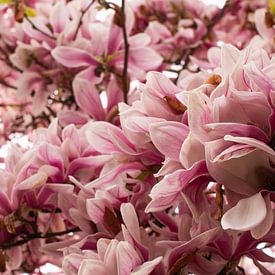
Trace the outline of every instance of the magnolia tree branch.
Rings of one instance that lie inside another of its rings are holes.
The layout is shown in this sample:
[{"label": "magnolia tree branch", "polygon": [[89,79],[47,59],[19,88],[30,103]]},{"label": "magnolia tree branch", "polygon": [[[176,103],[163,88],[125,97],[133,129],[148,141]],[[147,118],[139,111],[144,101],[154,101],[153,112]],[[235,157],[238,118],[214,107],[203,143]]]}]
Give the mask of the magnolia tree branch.
[{"label": "magnolia tree branch", "polygon": [[83,24],[83,20],[84,16],[88,11],[95,1],[96,0],[92,0],[88,6],[83,10],[81,11],[81,15],[79,20],[77,28],[73,38],[74,41],[76,39],[80,29],[81,25]]},{"label": "magnolia tree branch", "polygon": [[14,103],[8,104],[4,103],[0,103],[0,107],[7,108],[9,107],[14,108],[23,108],[29,105],[31,105],[31,102],[27,102],[27,103],[18,104]]},{"label": "magnolia tree branch", "polygon": [[[2,57],[0,60],[7,64],[7,66],[8,66],[13,69],[17,71],[22,73],[23,71],[15,66],[16,65],[13,65],[9,58],[9,54],[3,49],[0,46],[0,53],[3,54],[3,58],[4,56],[3,60]],[[1,40],[1,36],[0,34],[0,38]]]},{"label": "magnolia tree branch", "polygon": [[50,35],[37,27],[30,19],[28,16],[25,16],[26,20],[30,23],[33,28],[34,29],[39,32],[51,39],[53,40],[57,40],[56,39],[55,37]]},{"label": "magnolia tree branch", "polygon": [[212,21],[208,24],[207,31],[207,33],[203,36],[202,40],[205,40],[209,35],[215,25],[222,19],[225,14],[225,13],[230,6],[230,1],[228,0],[225,3],[225,4],[218,14],[214,17]]},{"label": "magnolia tree branch", "polygon": [[56,232],[52,232],[45,234],[44,234],[41,232],[26,235],[26,237],[20,240],[16,241],[13,238],[11,241],[5,242],[2,245],[1,243],[0,249],[4,250],[9,249],[13,247],[20,246],[27,243],[32,240],[37,239],[46,239],[59,236],[65,235],[71,233],[75,233],[81,231],[79,227],[74,227],[74,228],[62,231]]},{"label": "magnolia tree branch", "polygon": [[122,0],[121,13],[122,28],[124,44],[125,51],[124,56],[124,63],[122,77],[122,84],[123,90],[124,102],[127,103],[128,91],[129,87],[128,78],[128,74],[127,72],[128,68],[129,50],[129,45],[128,41],[126,24],[125,7],[125,0]]},{"label": "magnolia tree branch", "polygon": [[6,82],[5,80],[1,79],[0,80],[0,84],[8,88],[15,89],[15,90],[18,88]]},{"label": "magnolia tree branch", "polygon": [[[212,30],[216,25],[223,17],[230,6],[230,2],[231,1],[227,0],[225,4],[221,10],[220,11],[208,25],[207,28],[207,32],[203,35],[201,39],[202,43],[204,43],[209,36]],[[178,61],[181,62],[183,61],[184,63],[181,69],[178,73],[179,74],[182,70],[186,69],[189,64],[190,60],[190,56],[196,51],[197,47],[192,47],[194,48],[189,47],[191,48],[187,48],[184,54],[180,60]],[[178,79],[177,77],[176,81]]]}]

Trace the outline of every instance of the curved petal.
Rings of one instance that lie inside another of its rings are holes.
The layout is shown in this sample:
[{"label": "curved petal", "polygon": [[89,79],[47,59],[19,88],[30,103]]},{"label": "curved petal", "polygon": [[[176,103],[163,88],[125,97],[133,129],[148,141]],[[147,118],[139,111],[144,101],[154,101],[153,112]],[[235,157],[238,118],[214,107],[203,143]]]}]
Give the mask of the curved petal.
[{"label": "curved petal", "polygon": [[50,23],[55,33],[61,33],[65,28],[69,22],[69,14],[66,6],[62,3],[57,3],[52,9],[51,13],[50,14]]},{"label": "curved petal", "polygon": [[73,89],[75,98],[77,103],[80,107],[84,111],[97,120],[103,120],[105,117],[105,112],[103,108],[99,93],[94,85],[87,80],[78,78],[74,78],[76,79],[73,82]]},{"label": "curved petal", "polygon": [[268,195],[264,197],[264,198],[266,205],[267,210],[267,214],[264,220],[257,226],[251,230],[251,234],[255,239],[259,239],[266,235],[268,233],[272,226],[273,222],[273,213],[269,195]]},{"label": "curved petal", "polygon": [[154,259],[154,260],[143,263],[142,265],[136,268],[135,268],[133,272],[131,272],[131,275],[147,275],[151,274],[151,273],[158,264],[162,261],[162,257],[158,257]]},{"label": "curved petal", "polygon": [[250,197],[243,199],[238,202],[236,206],[227,211],[223,216],[221,222],[223,229],[230,229],[244,231],[250,230],[260,224],[265,218],[267,213],[266,204],[264,199],[260,193],[256,193],[256,194]]},{"label": "curved petal", "polygon": [[173,160],[179,160],[180,151],[183,143],[188,134],[189,130],[187,126],[183,124],[178,122],[168,121],[161,122],[155,123],[151,125],[149,130],[151,138],[153,143],[161,153]]},{"label": "curved petal", "polygon": [[141,264],[141,261],[137,253],[133,247],[127,242],[126,241],[122,241],[118,244],[117,249],[117,259],[118,275],[129,275],[134,268]]},{"label": "curved petal", "polygon": [[134,206],[130,203],[123,203],[120,209],[123,220],[128,230],[136,240],[140,240],[140,236],[139,223],[138,219]]},{"label": "curved petal", "polygon": [[78,67],[91,65],[96,66],[98,63],[93,57],[84,50],[76,48],[74,48],[66,46],[60,46],[56,48],[51,52],[51,53],[55,60],[61,64],[66,67],[72,68],[76,68]]},{"label": "curved petal", "polygon": [[16,190],[32,190],[36,188],[40,187],[45,184],[48,178],[48,175],[42,172],[38,172],[38,173],[31,176],[16,186]]},{"label": "curved petal", "polygon": [[97,260],[94,260],[86,259],[82,261],[80,268],[78,272],[78,275],[89,275],[93,274],[102,275],[109,275],[110,273],[110,271],[106,269],[106,266],[101,262]]},{"label": "curved petal", "polygon": [[180,151],[180,155],[179,158],[181,163],[184,167],[185,168],[189,168],[196,162],[205,158],[205,149],[202,143],[201,143],[193,136],[191,132],[190,132],[187,137],[182,144]]}]

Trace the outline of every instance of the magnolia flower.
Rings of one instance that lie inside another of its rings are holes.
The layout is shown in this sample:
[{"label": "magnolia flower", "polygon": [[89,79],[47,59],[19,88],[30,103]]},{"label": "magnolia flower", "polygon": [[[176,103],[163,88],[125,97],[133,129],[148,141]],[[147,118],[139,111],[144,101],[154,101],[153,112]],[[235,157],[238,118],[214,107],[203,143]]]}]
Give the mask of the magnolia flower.
[{"label": "magnolia flower", "polygon": [[[122,30],[119,26],[112,24],[107,25],[102,23],[96,22],[89,29],[91,41],[85,40],[86,47],[84,48],[73,46],[59,46],[52,51],[52,55],[58,62],[66,67],[75,68],[86,67],[78,75],[78,77],[83,78],[83,77],[94,83],[96,83],[100,81],[101,72],[121,73],[123,68],[124,60],[124,43]],[[150,39],[145,33],[134,35],[130,35],[133,24],[131,19],[132,11],[129,7],[128,10],[126,24],[127,32],[129,36],[128,39],[130,51],[129,52],[129,64],[128,62],[129,73],[132,77],[143,80],[145,75],[145,71],[156,69],[162,63],[162,58],[154,51],[149,47]]]},{"label": "magnolia flower", "polygon": [[[274,82],[272,74],[273,62],[263,50],[247,49],[241,53],[230,46],[223,46],[221,53],[221,66],[219,70],[223,80],[209,95],[202,94],[198,88],[196,92],[190,92],[188,100],[188,107],[189,127],[191,132],[197,139],[205,144],[206,160],[210,175],[218,182],[237,194],[241,194],[245,198],[225,214],[221,223],[226,228],[247,230],[255,228],[265,220],[270,220],[262,224],[265,228],[260,235],[267,233],[272,224],[272,219],[269,196],[258,193],[262,190],[274,191],[274,184],[272,180],[274,158],[275,154],[273,146],[273,114],[274,110],[273,96]],[[263,209],[262,213],[256,220],[253,215],[254,210],[245,208],[253,202],[256,209]],[[240,213],[247,215],[247,219],[241,218]],[[178,100],[183,100],[179,93]]]},{"label": "magnolia flower", "polygon": [[84,249],[86,241],[88,246],[88,239],[80,241],[72,246],[72,252],[65,256],[63,264],[66,274],[79,274],[83,275],[95,272],[98,274],[111,274],[109,273],[120,275],[124,274],[126,275],[131,274],[135,275],[142,274],[162,274],[162,273],[153,272],[161,262],[163,257],[156,257],[151,260],[148,260],[148,252],[144,255],[140,250],[142,247],[141,233],[139,228],[138,219],[133,206],[129,203],[121,204],[121,210],[122,218],[126,226],[122,225],[123,240],[101,238],[96,241],[96,251],[92,250]]}]

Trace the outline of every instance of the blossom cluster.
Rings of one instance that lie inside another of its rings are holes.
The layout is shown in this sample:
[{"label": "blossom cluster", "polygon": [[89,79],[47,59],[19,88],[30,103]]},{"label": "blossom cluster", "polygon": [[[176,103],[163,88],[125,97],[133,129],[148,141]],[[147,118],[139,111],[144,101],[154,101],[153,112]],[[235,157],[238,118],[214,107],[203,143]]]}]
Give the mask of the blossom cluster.
[{"label": "blossom cluster", "polygon": [[40,267],[49,262],[61,268],[60,274],[77,275],[96,274],[105,275],[247,274],[245,260],[250,259],[259,274],[274,274],[275,209],[275,1],[227,0],[223,7],[209,6],[198,0],[165,0],[114,1],[98,0],[46,1],[8,0],[0,2],[0,99],[1,145],[6,144],[15,134],[28,135],[31,145],[27,149],[11,142],[7,156],[2,161],[0,199],[0,273],[5,274],[41,274]]}]

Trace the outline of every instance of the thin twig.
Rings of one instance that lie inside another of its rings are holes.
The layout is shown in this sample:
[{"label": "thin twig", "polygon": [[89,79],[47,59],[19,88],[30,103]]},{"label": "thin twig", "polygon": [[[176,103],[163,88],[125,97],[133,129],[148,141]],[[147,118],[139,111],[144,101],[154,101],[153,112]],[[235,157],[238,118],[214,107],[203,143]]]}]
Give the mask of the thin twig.
[{"label": "thin twig", "polygon": [[8,107],[21,108],[25,107],[31,104],[31,102],[26,102],[28,103],[16,104],[10,104],[0,103],[0,107]]},{"label": "thin twig", "polygon": [[[207,32],[203,35],[201,39],[202,43],[208,38],[211,32],[214,27],[223,17],[226,11],[230,6],[230,2],[231,1],[227,0],[224,6],[213,20],[208,24],[207,28]],[[198,47],[194,47],[192,48],[187,48],[183,56],[180,61],[183,61],[184,63],[181,69],[178,73],[179,73],[183,70],[186,69],[189,64],[190,60],[190,56],[194,53],[197,48]],[[177,82],[179,76],[176,79]]]},{"label": "thin twig", "polygon": [[33,28],[34,29],[41,33],[49,38],[53,40],[57,40],[56,39],[55,37],[50,35],[37,27],[29,18],[28,16],[25,16],[26,20],[30,23]]},{"label": "thin twig", "polygon": [[5,80],[1,79],[0,80],[0,84],[4,86],[9,88],[17,90],[16,89],[18,88],[6,82]]},{"label": "thin twig", "polygon": [[36,56],[33,54],[32,53],[31,57],[34,62],[38,65],[47,70],[50,68],[45,64],[38,60]]},{"label": "thin twig", "polygon": [[122,78],[123,94],[124,98],[124,102],[127,103],[128,91],[128,73],[127,75],[128,67],[129,49],[129,45],[128,41],[126,25],[125,6],[125,0],[122,0],[121,12],[122,28],[124,44],[125,51],[124,56],[124,64]]},{"label": "thin twig", "polygon": [[228,0],[225,3],[225,4],[221,10],[220,11],[208,25],[207,27],[207,31],[205,35],[202,38],[203,41],[208,37],[213,28],[223,17],[226,11],[230,6],[230,1]]},{"label": "thin twig", "polygon": [[81,12],[81,16],[79,20],[79,21],[76,31],[74,35],[73,40],[75,40],[79,32],[81,26],[83,22],[83,18],[84,16],[90,8],[95,1],[96,0],[92,0],[88,6],[83,10]]},{"label": "thin twig", "polygon": [[74,228],[62,231],[57,232],[53,232],[45,234],[44,234],[41,232],[36,233],[32,234],[28,234],[27,237],[21,240],[14,242],[6,242],[1,245],[0,248],[1,249],[5,250],[6,249],[10,249],[11,247],[20,246],[27,243],[28,242],[35,239],[45,239],[63,235],[71,233],[79,232],[80,230],[79,226]]},{"label": "thin twig", "polygon": [[[23,71],[17,67],[11,62],[9,58],[9,54],[5,52],[5,50],[0,47],[0,51],[4,56],[6,58],[5,60],[1,58],[1,61],[5,62],[7,65],[13,69],[15,69],[17,71],[22,73]],[[1,39],[1,34],[0,37]]]}]

